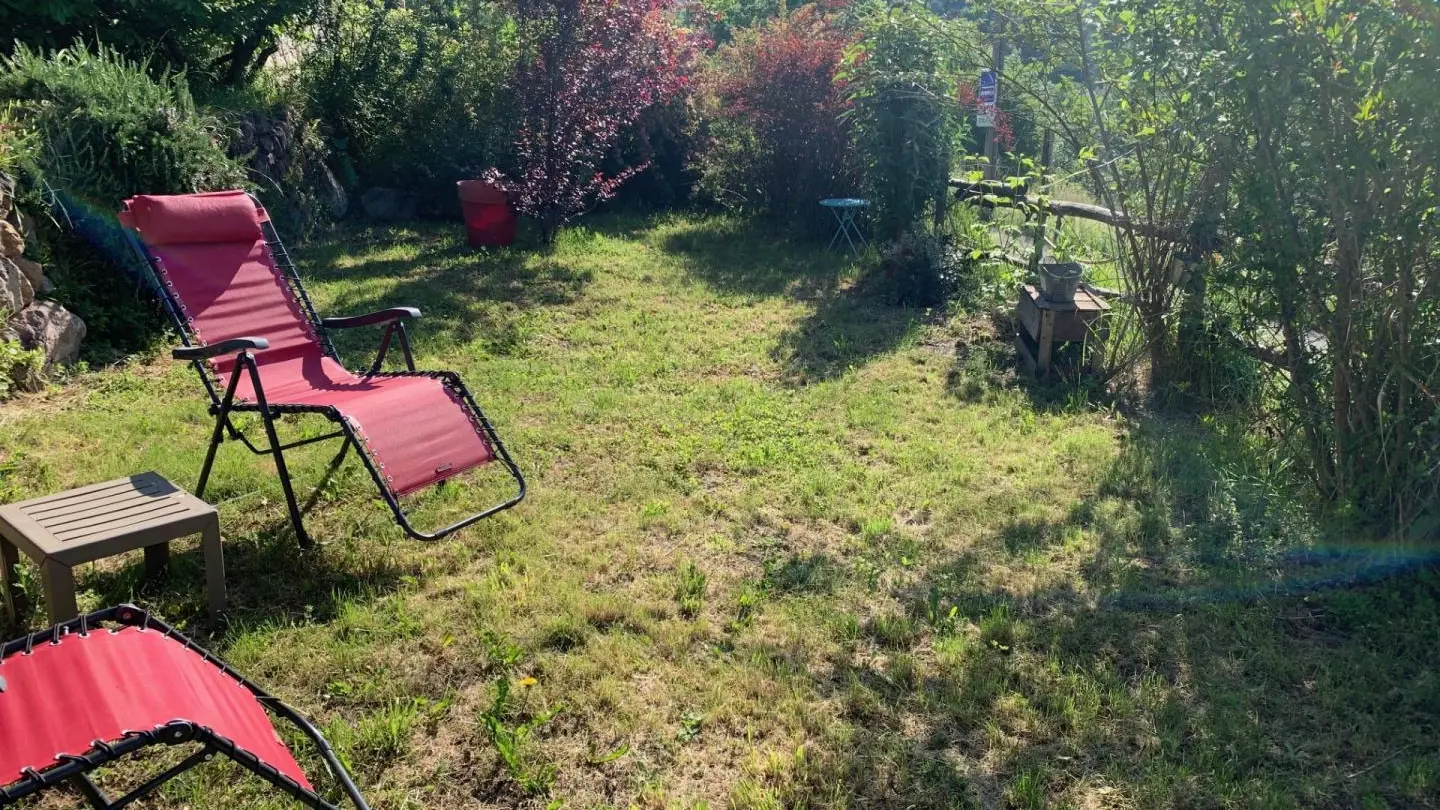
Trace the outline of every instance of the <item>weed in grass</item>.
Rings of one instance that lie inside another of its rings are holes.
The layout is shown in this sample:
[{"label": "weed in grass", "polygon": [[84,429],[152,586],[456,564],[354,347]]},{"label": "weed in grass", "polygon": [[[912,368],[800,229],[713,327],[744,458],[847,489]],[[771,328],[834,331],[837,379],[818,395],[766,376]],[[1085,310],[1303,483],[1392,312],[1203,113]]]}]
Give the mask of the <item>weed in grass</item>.
[{"label": "weed in grass", "polygon": [[485,650],[487,665],[503,672],[507,672],[517,665],[524,657],[525,653],[523,649],[500,633],[490,630],[484,630],[481,635],[481,641]]},{"label": "weed in grass", "polygon": [[681,743],[687,743],[699,737],[705,721],[705,717],[703,713],[687,711],[681,717],[680,729],[676,734],[676,740]]},{"label": "weed in grass", "polygon": [[693,561],[688,561],[679,569],[675,597],[682,615],[692,619],[699,615],[703,607],[707,591],[708,576],[699,569]]},{"label": "weed in grass", "polygon": [[661,500],[647,502],[642,506],[640,514],[643,523],[648,525],[657,521],[668,513],[670,509],[670,505],[667,501]]},{"label": "weed in grass", "polygon": [[1016,623],[1008,606],[1001,604],[992,609],[980,623],[980,635],[981,643],[998,652],[1008,654],[1014,650],[1017,642]]},{"label": "weed in grass", "polygon": [[542,647],[563,652],[571,651],[585,644],[588,637],[588,624],[575,615],[567,613],[549,620],[542,631],[541,642]]},{"label": "weed in grass", "polygon": [[733,632],[749,627],[760,608],[764,598],[762,589],[754,584],[748,582],[743,584],[738,595],[736,613],[730,627]]},{"label": "weed in grass", "polygon": [[886,614],[874,618],[870,624],[870,633],[880,645],[901,650],[914,644],[919,635],[919,631],[914,620],[910,616],[899,614]]},{"label": "weed in grass", "polygon": [[943,601],[939,587],[934,585],[928,590],[922,613],[933,633],[942,636],[953,634],[956,629],[959,616],[959,607],[955,605],[948,605]]},{"label": "weed in grass", "polygon": [[836,564],[828,555],[822,553],[809,555],[799,554],[792,555],[782,560],[766,560],[763,565],[762,587],[771,593],[809,592],[823,594],[831,591],[838,582],[840,572]]},{"label": "weed in grass", "polygon": [[596,749],[593,743],[588,744],[586,763],[592,766],[597,766],[615,762],[629,754],[631,749],[630,744],[624,744],[607,752],[601,752]]},{"label": "weed in grass", "polygon": [[510,704],[512,686],[509,676],[504,676],[496,681],[496,694],[491,707],[481,713],[479,719],[511,778],[524,794],[537,797],[549,797],[554,787],[559,767],[552,762],[536,762],[528,750],[527,744],[533,732],[542,727],[562,711],[564,707],[556,707],[537,714],[522,722],[511,722],[512,708]]},{"label": "weed in grass", "polygon": [[1043,778],[1038,770],[1028,769],[1018,774],[1012,781],[1006,793],[1006,798],[1008,806],[1017,810],[1043,810],[1046,806],[1046,788]]}]

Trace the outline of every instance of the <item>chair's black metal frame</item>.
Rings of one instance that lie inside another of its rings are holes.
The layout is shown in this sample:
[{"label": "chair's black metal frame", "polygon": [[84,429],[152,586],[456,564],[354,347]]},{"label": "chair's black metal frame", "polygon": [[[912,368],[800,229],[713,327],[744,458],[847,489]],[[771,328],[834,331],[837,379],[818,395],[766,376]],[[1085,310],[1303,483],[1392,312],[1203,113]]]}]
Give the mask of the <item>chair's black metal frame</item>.
[{"label": "chair's black metal frame", "polygon": [[[269,404],[262,385],[260,367],[252,353],[269,347],[263,337],[242,338],[201,346],[174,292],[156,266],[156,259],[135,234],[127,229],[127,236],[154,285],[183,345],[172,352],[174,359],[192,362],[211,400],[210,413],[217,418],[212,438],[196,489],[196,496],[203,498],[217,450],[226,437],[241,441],[253,454],[273,456],[299,545],[306,548],[312,546],[283,454],[286,449],[341,437],[345,440],[326,473],[327,479],[341,465],[352,445],[359,449],[364,443],[336,408],[324,406]],[[394,308],[353,317],[321,319],[317,316],[295,266],[268,217],[264,216],[262,229],[269,254],[321,344],[323,352],[337,363],[341,361],[327,330],[384,325],[375,361],[362,377],[424,376],[441,381],[469,409],[495,454],[517,484],[515,496],[433,532],[424,532],[414,527],[374,461],[363,449],[357,453],[403,531],[415,540],[437,540],[521,502],[526,495],[526,482],[492,425],[456,373],[416,371],[405,320],[421,317],[418,308]],[[275,417],[291,413],[321,414],[340,425],[338,431],[281,445],[275,426]],[[259,448],[232,422],[232,413],[259,413],[269,446]],[[222,395],[218,379],[213,376],[207,361],[234,353],[237,364]],[[394,342],[399,344],[407,370],[386,373],[380,370]],[[249,374],[256,402],[235,401],[234,395],[241,373]],[[265,214],[260,201],[250,195],[258,210]]]},{"label": "chair's black metal frame", "polygon": [[[0,786],[0,807],[66,782],[79,791],[94,810],[119,810],[152,793],[175,777],[219,755],[224,756],[315,810],[342,810],[343,805],[334,804],[208,728],[178,718],[151,730],[128,732],[117,741],[96,740],[84,754],[61,757],[58,763],[40,770],[28,769],[24,778],[7,786]],[[60,643],[64,635],[72,633],[106,632],[106,623],[134,627],[164,633],[245,687],[271,715],[288,721],[313,743],[349,803],[356,810],[369,810],[366,801],[322,734],[302,715],[242,676],[220,659],[144,609],[127,604],[94,612],[9,642],[0,647],[0,662],[13,654],[27,653],[38,644]],[[154,744],[177,745],[194,742],[202,746],[178,763],[153,776],[121,797],[110,799],[88,775],[94,770]]]}]

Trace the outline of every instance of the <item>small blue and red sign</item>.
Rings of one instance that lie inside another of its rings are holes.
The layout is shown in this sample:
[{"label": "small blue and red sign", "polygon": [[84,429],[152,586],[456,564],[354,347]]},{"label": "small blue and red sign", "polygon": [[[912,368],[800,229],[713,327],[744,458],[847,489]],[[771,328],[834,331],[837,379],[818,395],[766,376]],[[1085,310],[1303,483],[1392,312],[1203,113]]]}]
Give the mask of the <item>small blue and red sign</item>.
[{"label": "small blue and red sign", "polygon": [[978,100],[981,105],[993,107],[998,103],[998,72],[988,70],[981,73],[978,91]]}]

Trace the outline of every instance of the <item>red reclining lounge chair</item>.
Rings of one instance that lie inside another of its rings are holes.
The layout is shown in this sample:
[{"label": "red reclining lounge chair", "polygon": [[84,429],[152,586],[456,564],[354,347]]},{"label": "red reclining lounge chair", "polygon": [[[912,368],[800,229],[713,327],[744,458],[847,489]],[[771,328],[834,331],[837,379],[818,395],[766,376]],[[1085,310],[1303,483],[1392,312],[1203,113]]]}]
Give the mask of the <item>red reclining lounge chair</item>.
[{"label": "red reclining lounge chair", "polygon": [[[310,546],[282,451],[320,440],[343,437],[344,444],[330,466],[333,472],[353,444],[402,528],[415,539],[434,540],[522,501],[526,482],[487,419],[456,374],[415,371],[404,320],[420,316],[418,309],[396,308],[350,318],[317,318],[296,272],[263,207],[243,191],[172,196],[137,196],[127,201],[120,221],[140,236],[133,243],[156,278],[167,309],[186,346],[173,351],[175,359],[193,361],[210,396],[217,422],[196,491],[202,498],[216,453],[227,432],[257,454],[272,454],[300,545]],[[515,479],[515,496],[430,534],[412,527],[399,499],[498,459]],[[342,367],[327,330],[383,325],[377,357],[369,370],[358,374]],[[277,437],[273,417],[285,413],[319,413],[339,424],[338,432],[282,445]],[[269,446],[258,448],[232,423],[232,413],[260,413]],[[393,340],[400,344],[407,371],[386,373],[380,370]]]},{"label": "red reclining lounge chair", "polygon": [[[220,754],[314,809],[339,810],[316,791],[276,731],[270,715],[286,720],[312,741],[344,794],[356,810],[369,810],[366,802],[322,735],[303,716],[250,682],[172,628],[135,606],[123,605],[81,617],[0,646],[0,808],[56,785],[67,784],[78,790],[96,810],[118,810],[151,793],[176,776]],[[198,745],[198,750],[114,800],[91,780],[89,773],[149,745]]]}]

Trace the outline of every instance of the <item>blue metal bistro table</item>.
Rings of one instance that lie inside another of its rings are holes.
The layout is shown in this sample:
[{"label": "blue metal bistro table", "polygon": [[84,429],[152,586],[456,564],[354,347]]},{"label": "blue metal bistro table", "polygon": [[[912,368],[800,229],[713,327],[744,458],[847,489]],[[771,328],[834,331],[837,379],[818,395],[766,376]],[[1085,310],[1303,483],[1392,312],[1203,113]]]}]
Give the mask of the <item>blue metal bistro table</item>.
[{"label": "blue metal bistro table", "polygon": [[830,210],[835,217],[839,226],[827,250],[832,250],[839,244],[842,237],[849,246],[853,254],[858,257],[859,251],[856,242],[861,246],[868,246],[855,221],[855,213],[870,205],[868,200],[856,198],[829,198],[821,200],[819,204]]}]

